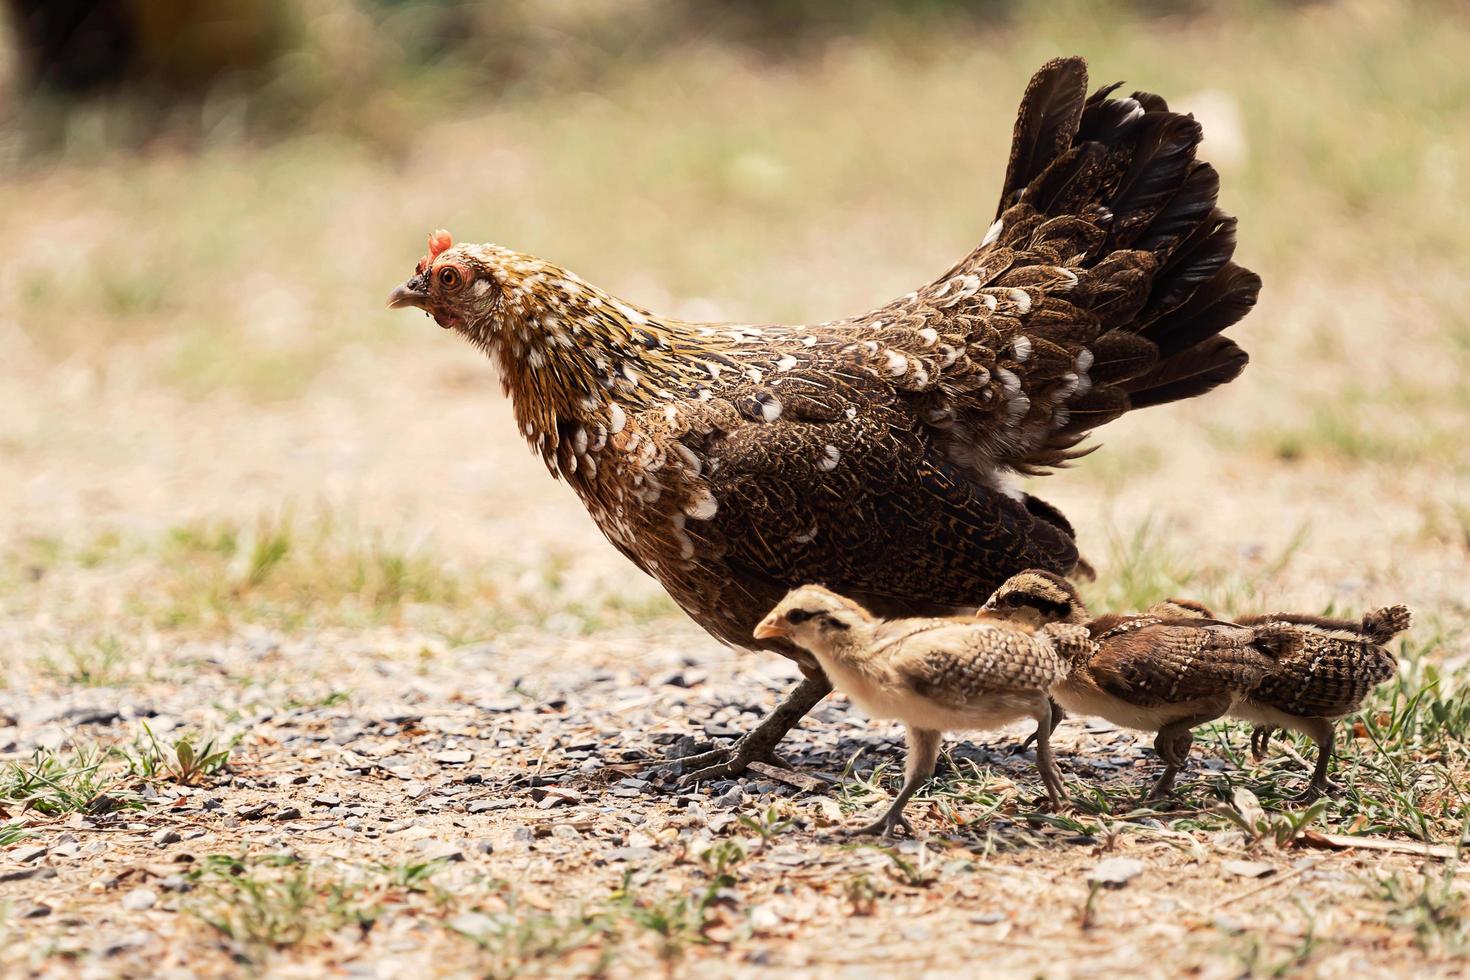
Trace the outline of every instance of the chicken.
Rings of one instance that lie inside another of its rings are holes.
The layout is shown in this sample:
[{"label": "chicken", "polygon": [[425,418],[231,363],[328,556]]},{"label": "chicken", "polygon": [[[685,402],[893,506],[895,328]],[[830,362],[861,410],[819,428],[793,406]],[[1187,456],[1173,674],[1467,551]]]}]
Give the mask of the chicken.
[{"label": "chicken", "polygon": [[[1303,732],[1318,744],[1318,758],[1307,787],[1296,799],[1307,803],[1334,789],[1327,775],[1334,744],[1333,721],[1359,710],[1370,692],[1397,673],[1397,662],[1383,646],[1412,626],[1412,611],[1405,605],[1395,605],[1368,612],[1357,622],[1281,612],[1240,618],[1239,624],[1256,630],[1258,644],[1271,650],[1276,664],[1257,687],[1232,707],[1230,715],[1255,722],[1251,735],[1252,757],[1263,759],[1273,735],[1278,728]],[[1198,602],[1171,598],[1151,607],[1148,614],[1213,619],[1215,614]]]},{"label": "chicken", "polygon": [[[1171,792],[1178,771],[1186,765],[1194,728],[1224,716],[1276,670],[1275,649],[1252,628],[1204,618],[1197,604],[1184,605],[1175,600],[1154,608],[1163,615],[1124,616],[1110,615],[1087,621],[1086,608],[1069,582],[1048,572],[1032,570],[1011,578],[988,600],[982,611],[1034,626],[1052,623],[1086,624],[1092,643],[1074,648],[1067,673],[1051,689],[1051,697],[1066,711],[1102,717],[1120,726],[1156,733],[1154,746],[1166,767],[1146,797],[1159,798]],[[1191,613],[1183,619],[1173,615],[1176,609]],[[1053,711],[1053,724],[1060,720],[1061,712]]]},{"label": "chicken", "polygon": [[1079,562],[1071,526],[1057,509],[1015,488],[1015,478],[1065,464],[1091,429],[1130,410],[1199,395],[1238,376],[1247,355],[1219,333],[1249,312],[1260,280],[1232,262],[1236,222],[1215,206],[1219,177],[1195,156],[1201,127],[1150,93],[1115,99],[1112,85],[1087,97],[1085,62],[1072,58],[1047,63],[1023,96],[996,218],[978,247],[935,280],[866,315],[803,327],[689,323],[625,302],[553,263],[492,244],[456,244],[438,231],[412,277],[390,294],[389,306],[421,309],[493,357],[522,434],[553,474],[570,485],[613,546],[662,584],[683,611],[727,645],[779,652],[797,661],[806,677],[777,710],[734,745],[686,762],[689,780],[733,776],[754,760],[774,761],[775,745],[831,687],[811,656],[778,636],[753,642],[752,627],[790,588],[821,582],[884,616],[942,615],[969,610],[1011,574],[1035,566],[1066,575]]},{"label": "chicken", "polygon": [[1396,605],[1370,612],[1357,622],[1293,614],[1279,613],[1248,617],[1240,622],[1260,632],[1272,634],[1280,650],[1275,668],[1230,714],[1256,723],[1251,740],[1254,757],[1262,758],[1277,727],[1305,733],[1318,744],[1318,757],[1307,787],[1297,799],[1306,803],[1334,789],[1327,773],[1333,752],[1334,721],[1359,710],[1375,688],[1395,675],[1398,663],[1383,646],[1412,625],[1412,613],[1406,606]]},{"label": "chicken", "polygon": [[[942,734],[947,730],[997,728],[1026,717],[1037,720],[1037,764],[1052,807],[1061,808],[1066,797],[1050,746],[1051,706],[1046,690],[1063,674],[1064,664],[1049,635],[1026,626],[974,618],[918,618],[883,621],[852,601],[819,586],[805,586],[792,591],[754,628],[758,640],[784,640],[811,654],[833,685],[873,718],[902,720],[908,729],[904,786],[885,814],[876,822],[855,832],[891,835],[898,826],[913,831],[903,812],[913,793],[934,774]],[[1086,640],[1085,631],[1074,628],[1073,642]]]}]

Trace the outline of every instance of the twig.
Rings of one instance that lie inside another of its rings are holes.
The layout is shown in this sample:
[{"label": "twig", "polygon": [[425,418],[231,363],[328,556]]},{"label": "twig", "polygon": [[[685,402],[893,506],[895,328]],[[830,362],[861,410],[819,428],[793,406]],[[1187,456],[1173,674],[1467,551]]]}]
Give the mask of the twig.
[{"label": "twig", "polygon": [[1323,859],[1317,859],[1287,873],[1277,876],[1261,885],[1220,901],[1205,910],[1205,914],[1211,914],[1229,905],[1273,888],[1287,881],[1292,880],[1321,863]]},{"label": "twig", "polygon": [[824,792],[830,788],[831,783],[806,773],[786,769],[759,761],[754,761],[747,764],[748,769],[765,777],[807,791],[817,793]]}]

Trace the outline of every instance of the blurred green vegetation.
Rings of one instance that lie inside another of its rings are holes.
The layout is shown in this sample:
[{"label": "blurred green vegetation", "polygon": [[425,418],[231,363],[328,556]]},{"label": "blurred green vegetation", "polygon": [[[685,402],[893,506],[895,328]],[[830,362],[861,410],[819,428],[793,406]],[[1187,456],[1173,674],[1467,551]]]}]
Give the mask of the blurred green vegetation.
[{"label": "blurred green vegetation", "polygon": [[[1454,0],[1247,0],[1222,6],[1199,0],[1051,0],[920,0],[899,4],[875,0],[496,0],[305,0],[7,0],[8,62],[32,108],[28,129],[38,146],[64,144],[71,104],[81,95],[115,94],[107,120],[110,136],[126,141],[184,127],[210,139],[331,126],[392,143],[394,130],[430,103],[437,109],[601,87],[608,77],[682,51],[718,45],[774,67],[827,56],[835,45],[880,43],[917,57],[957,37],[982,50],[1027,39],[1087,44],[1127,33],[1146,45],[1165,43],[1184,31],[1267,45],[1287,21],[1341,16],[1431,23],[1464,16],[1464,5]],[[1362,82],[1376,85],[1386,60],[1367,55],[1359,65]],[[1445,106],[1459,105],[1462,93],[1450,88],[1433,94]],[[1210,60],[1234,57],[1241,51],[1233,44]]]},{"label": "blurred green vegetation", "polygon": [[[96,344],[171,337],[158,370],[194,392],[237,387],[288,398],[346,342],[362,340],[387,320],[322,329],[346,296],[382,292],[433,222],[545,253],[611,285],[710,298],[737,317],[823,318],[910,288],[972,243],[992,202],[1019,90],[1036,64],[1063,51],[1089,55],[1095,80],[1128,79],[1197,112],[1206,124],[1206,153],[1224,174],[1223,203],[1241,217],[1242,259],[1267,275],[1266,305],[1291,303],[1304,356],[1346,377],[1360,364],[1344,333],[1392,326],[1402,340],[1428,333],[1452,366],[1470,357],[1463,269],[1468,240],[1460,214],[1470,153],[1470,7],[1450,2],[1239,3],[921,3],[900,19],[884,4],[611,2],[462,4],[316,0],[301,5],[247,4],[291,22],[274,34],[291,42],[245,83],[230,74],[163,104],[153,88],[72,101],[9,87],[15,124],[0,134],[0,159],[15,178],[0,194],[10,213],[0,232],[16,237],[42,229],[4,283],[32,342],[56,358]],[[1370,397],[1401,384],[1394,361],[1374,361],[1381,371],[1352,379]],[[47,233],[74,217],[82,247],[49,250]],[[1313,294],[1325,278],[1353,280],[1356,291],[1333,298]],[[253,335],[245,350],[228,339],[248,324]],[[342,261],[312,261],[328,240]],[[841,241],[841,269],[819,254]],[[1241,326],[1247,335],[1264,327],[1260,313]],[[370,245],[396,245],[380,263]]]}]

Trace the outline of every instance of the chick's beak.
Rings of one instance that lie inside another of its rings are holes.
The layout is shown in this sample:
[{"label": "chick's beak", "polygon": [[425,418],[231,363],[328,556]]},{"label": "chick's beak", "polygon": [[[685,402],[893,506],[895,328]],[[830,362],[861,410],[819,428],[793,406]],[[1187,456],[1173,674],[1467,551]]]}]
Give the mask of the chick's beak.
[{"label": "chick's beak", "polygon": [[411,307],[427,310],[428,296],[426,292],[414,288],[414,280],[410,280],[394,289],[387,299],[387,306],[391,309],[399,309]]},{"label": "chick's beak", "polygon": [[788,636],[783,619],[773,612],[760,622],[756,627],[753,634],[756,639],[769,639]]}]

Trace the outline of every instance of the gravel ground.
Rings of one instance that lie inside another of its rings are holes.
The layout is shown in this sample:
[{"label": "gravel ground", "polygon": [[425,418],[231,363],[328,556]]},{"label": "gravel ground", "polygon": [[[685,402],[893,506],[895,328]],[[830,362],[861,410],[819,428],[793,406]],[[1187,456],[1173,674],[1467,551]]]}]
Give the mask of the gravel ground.
[{"label": "gravel ground", "polygon": [[[1175,830],[1193,806],[1216,807],[1217,781],[1242,776],[1220,758],[1204,752],[1179,804],[1129,821],[1090,818],[1087,831],[1044,820],[1030,764],[1006,734],[953,745],[946,790],[911,808],[919,839],[885,843],[841,832],[883,799],[856,789],[900,758],[900,731],[868,724],[840,700],[823,703],[790,746],[794,769],[682,790],[647,764],[729,739],[772,704],[792,675],[778,660],[732,656],[678,626],[668,639],[505,650],[490,644],[419,657],[413,636],[268,635],[189,651],[198,670],[189,681],[130,693],[88,688],[37,698],[11,691],[0,699],[0,748],[11,761],[77,741],[127,742],[145,722],[165,745],[176,730],[239,733],[227,767],[193,785],[121,779],[112,800],[53,818],[27,817],[29,836],[0,855],[0,901],[10,933],[0,963],[17,974],[191,976],[259,969],[291,975],[328,971],[369,976],[598,971],[634,977],[663,966],[679,974],[738,975],[756,966],[797,975],[872,975],[892,969],[965,976],[979,967],[1004,973],[1176,972],[1186,967],[1221,976],[1272,969],[1311,954],[1314,971],[1379,973],[1404,966],[1454,973],[1456,960],[1424,958],[1373,902],[1345,901],[1387,874],[1418,875],[1415,857],[1252,844],[1240,830]],[[1069,722],[1058,732],[1064,770],[1075,793],[1094,782],[1126,796],[1156,773],[1156,763],[1133,737],[1097,723]],[[325,674],[352,694],[337,700],[292,677]]]}]

